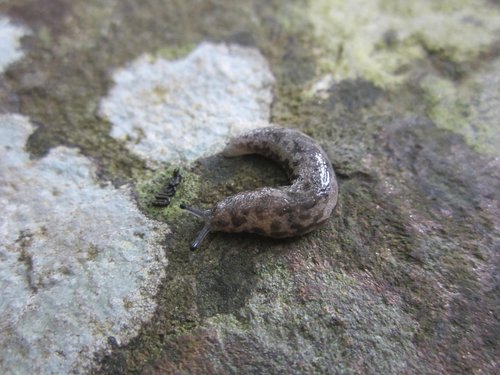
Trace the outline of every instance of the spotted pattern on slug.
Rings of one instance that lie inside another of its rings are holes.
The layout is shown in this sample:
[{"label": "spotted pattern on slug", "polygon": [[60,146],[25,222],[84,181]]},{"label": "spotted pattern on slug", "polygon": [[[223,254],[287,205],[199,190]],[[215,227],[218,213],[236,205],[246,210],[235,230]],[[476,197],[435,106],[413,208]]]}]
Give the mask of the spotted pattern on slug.
[{"label": "spotted pattern on slug", "polygon": [[338,196],[338,188],[333,168],[325,153],[313,139],[296,130],[277,127],[268,127],[252,131],[231,140],[224,150],[223,156],[232,157],[249,154],[259,154],[277,162],[287,170],[292,185],[280,187],[266,187],[252,191],[242,192],[224,199],[216,204],[211,210],[204,211],[182,205],[182,207],[205,220],[205,226],[191,246],[192,249],[196,248],[207,234],[212,231],[231,232],[249,232],[276,238],[294,237],[307,233],[329,218],[336,205]]}]

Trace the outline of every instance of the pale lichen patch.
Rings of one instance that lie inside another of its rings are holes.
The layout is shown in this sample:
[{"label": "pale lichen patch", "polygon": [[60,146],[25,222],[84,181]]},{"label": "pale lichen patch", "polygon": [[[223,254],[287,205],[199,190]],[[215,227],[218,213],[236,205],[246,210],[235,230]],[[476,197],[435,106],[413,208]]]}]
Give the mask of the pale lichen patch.
[{"label": "pale lichen patch", "polygon": [[0,74],[12,63],[22,58],[23,54],[21,47],[20,41],[23,36],[28,34],[29,32],[26,28],[18,25],[14,25],[8,18],[0,16]]},{"label": "pale lichen patch", "polygon": [[35,373],[44,374],[82,372],[91,367],[97,352],[108,347],[110,335],[123,345],[138,333],[140,326],[151,318],[156,306],[153,298],[164,275],[167,262],[161,245],[168,228],[145,217],[134,204],[127,187],[117,189],[110,185],[98,184],[93,163],[75,149],[64,147],[53,148],[45,158],[32,160],[23,148],[28,137],[35,130],[27,118],[19,115],[1,115],[0,120],[0,231],[0,314],[2,318],[0,325],[0,362],[5,373]]},{"label": "pale lichen patch", "polygon": [[115,85],[107,97],[102,100],[100,113],[113,123],[111,133],[112,137],[124,141],[129,149],[153,165],[159,162],[180,161],[191,161],[215,151],[220,151],[228,137],[249,129],[266,125],[269,120],[272,95],[271,91],[274,80],[266,60],[256,49],[234,45],[202,43],[186,57],[172,61],[150,55],[144,55],[114,74]]}]

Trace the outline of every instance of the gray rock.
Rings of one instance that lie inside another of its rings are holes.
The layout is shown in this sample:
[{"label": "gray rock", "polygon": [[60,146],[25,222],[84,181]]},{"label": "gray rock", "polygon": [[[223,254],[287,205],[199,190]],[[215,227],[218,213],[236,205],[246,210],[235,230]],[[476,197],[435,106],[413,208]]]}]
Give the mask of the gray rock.
[{"label": "gray rock", "polygon": [[45,158],[32,161],[23,149],[26,139],[34,129],[27,119],[18,115],[0,115],[0,211],[0,267],[1,313],[0,362],[3,373],[59,373],[80,372],[90,367],[95,352],[109,347],[108,336],[123,344],[136,335],[139,326],[150,318],[155,308],[155,303],[152,299],[165,272],[166,261],[161,244],[167,228],[147,219],[137,210],[126,187],[118,189],[96,183],[95,169],[90,160],[80,155],[77,150],[64,147],[55,148]]},{"label": "gray rock", "polygon": [[[4,212],[0,272],[3,320],[0,354],[2,372],[21,372],[168,373],[325,373],[494,374],[499,365],[498,280],[500,236],[499,53],[500,9],[497,2],[482,0],[428,2],[311,0],[307,2],[164,1],[5,1],[0,8],[9,30],[24,30],[13,39],[18,60],[10,59],[0,78],[0,105],[4,144],[1,169],[10,166],[0,182]],[[227,160],[216,153],[236,125],[263,125],[268,121],[304,131],[323,145],[339,176],[339,204],[332,218],[308,236],[282,241],[247,235],[212,234],[199,252],[189,252],[189,243],[201,225],[177,208],[183,202],[206,208],[235,191],[288,183],[281,169],[256,156]],[[155,195],[179,165],[184,178],[168,208],[151,207]],[[41,307],[28,309],[30,296]],[[25,195],[37,197],[27,205]]]}]

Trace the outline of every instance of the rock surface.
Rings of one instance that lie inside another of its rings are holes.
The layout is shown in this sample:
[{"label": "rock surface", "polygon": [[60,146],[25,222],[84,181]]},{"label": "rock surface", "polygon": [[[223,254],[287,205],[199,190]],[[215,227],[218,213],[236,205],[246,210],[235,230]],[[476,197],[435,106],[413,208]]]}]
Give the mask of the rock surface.
[{"label": "rock surface", "polygon": [[[500,188],[500,4],[490,0],[401,1],[225,1],[141,2],[131,1],[8,0],[0,3],[0,209],[0,313],[0,373],[215,373],[408,373],[493,374],[497,370],[500,336],[499,312]],[[213,234],[199,252],[190,252],[188,245],[201,225],[177,207],[182,201],[206,208],[233,192],[287,182],[280,168],[257,156],[226,160],[216,152],[233,133],[271,122],[302,130],[322,143],[339,177],[339,205],[327,224],[302,238],[279,241],[248,235]],[[153,208],[151,201],[178,166],[184,177],[169,208]]]},{"label": "rock surface", "polygon": [[161,280],[165,275],[164,269],[167,263],[161,244],[167,228],[146,218],[138,211],[126,190],[99,185],[96,181],[93,163],[73,149],[62,146],[55,148],[43,159],[32,161],[23,149],[26,139],[34,129],[27,119],[18,115],[0,115],[0,122],[0,185],[2,217],[0,221],[0,275],[2,334],[0,338],[0,360],[3,372],[26,373],[66,373],[88,369],[96,351],[105,349],[109,345],[108,340],[124,343],[137,334],[138,326],[150,318],[155,309],[154,295]]},{"label": "rock surface", "polygon": [[236,45],[203,43],[184,58],[172,61],[150,56],[143,56],[129,66],[114,75],[115,85],[111,91],[110,95],[101,102],[101,113],[113,123],[111,136],[120,140],[125,140],[129,149],[148,161],[165,162],[193,161],[199,158],[221,150],[227,138],[259,126],[267,126],[269,118],[273,77],[265,60],[256,49],[240,47]]},{"label": "rock surface", "polygon": [[20,46],[20,38],[29,32],[25,28],[17,25],[13,25],[8,18],[0,17],[0,35],[2,38],[2,42],[0,45],[0,73],[10,64],[14,62],[22,57],[22,52]]}]

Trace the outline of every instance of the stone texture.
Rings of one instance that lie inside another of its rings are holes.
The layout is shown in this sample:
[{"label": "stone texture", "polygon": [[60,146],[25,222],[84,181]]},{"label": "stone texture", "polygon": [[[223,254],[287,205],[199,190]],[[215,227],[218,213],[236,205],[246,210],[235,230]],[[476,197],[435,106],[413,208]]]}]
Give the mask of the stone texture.
[{"label": "stone texture", "polygon": [[203,43],[182,59],[171,61],[146,55],[114,74],[115,86],[101,104],[101,113],[113,123],[111,137],[126,141],[128,149],[150,162],[192,161],[200,157],[222,150],[226,140],[233,136],[256,127],[268,124],[271,99],[271,89],[274,79],[265,60],[257,50],[234,45]]},{"label": "stone texture", "polygon": [[60,373],[81,372],[89,368],[96,351],[111,347],[108,336],[119,343],[125,343],[136,334],[141,324],[150,318],[155,308],[152,299],[162,278],[166,262],[161,245],[166,228],[147,219],[136,209],[126,188],[116,189],[111,186],[101,186],[96,182],[95,169],[90,160],[80,155],[77,150],[64,147],[55,148],[43,159],[31,160],[23,147],[33,127],[26,118],[18,115],[0,115],[0,211],[0,288],[2,296],[0,306],[1,315],[0,358],[2,373]]},{"label": "stone texture", "polygon": [[[497,12],[491,12],[487,1],[465,0],[452,0],[444,2],[420,1],[403,3],[392,0],[379,0],[371,1],[359,0],[351,1],[313,0],[307,8],[313,30],[313,43],[321,45],[317,52],[318,59],[323,69],[330,72],[337,80],[361,78],[374,82],[379,86],[385,86],[400,82],[405,79],[409,64],[430,54],[443,54],[452,63],[462,63],[484,51],[495,41],[500,30],[500,17]],[[300,6],[297,12],[304,11]]]},{"label": "stone texture", "polygon": [[0,74],[10,64],[22,57],[22,52],[20,46],[20,40],[22,36],[28,34],[28,30],[25,28],[18,25],[14,25],[7,17],[0,17]]},{"label": "stone texture", "polygon": [[421,81],[421,86],[425,93],[428,103],[428,113],[438,126],[463,135],[468,144],[479,152],[491,154],[493,156],[500,156],[500,136],[497,105],[500,97],[500,78],[498,74],[500,70],[500,59],[496,59],[486,67],[474,72],[459,86],[452,80],[434,75],[430,75]]},{"label": "stone texture", "polygon": [[[168,264],[161,284],[144,299],[147,321],[138,320],[114,331],[106,344],[107,328],[90,337],[102,340],[87,352],[74,353],[74,363],[85,363],[80,371],[103,374],[170,373],[271,373],[496,374],[500,338],[499,313],[500,186],[498,81],[500,52],[498,0],[397,1],[235,1],[216,0],[171,2],[143,1],[68,1],[29,0],[2,2],[0,12],[31,33],[23,36],[23,57],[9,64],[0,78],[0,111],[24,115],[7,115],[21,130],[29,120],[37,129],[25,132],[16,149],[28,171],[13,173],[12,183],[55,160],[93,177],[80,180],[86,189],[123,198],[126,209],[111,200],[86,218],[105,212],[115,219],[130,211],[135,220],[103,226],[85,224],[96,236],[116,228],[125,231],[145,219],[146,234],[159,239],[165,222],[171,230],[163,244],[166,259],[154,264]],[[287,184],[286,177],[278,167],[259,157],[223,159],[210,142],[223,143],[234,124],[267,121],[302,130],[322,143],[339,177],[340,199],[333,217],[319,229],[301,238],[279,241],[248,235],[212,234],[199,252],[189,252],[189,244],[201,224],[178,208],[180,202],[207,208],[230,193],[262,186]],[[55,277],[67,282],[74,277],[35,259],[51,274],[27,272],[30,257],[10,258],[0,280],[29,288],[28,273],[40,289]],[[155,194],[179,165],[185,178],[168,209],[150,206]],[[37,356],[37,326],[14,324],[27,340],[24,348],[35,348],[29,366],[50,373],[42,364],[57,360],[58,352]],[[30,239],[45,235],[37,226],[25,235],[14,237],[18,248],[34,246]],[[76,237],[67,225],[48,232],[72,253],[73,248],[61,239]],[[66,185],[52,173],[36,172],[51,181],[38,185],[62,189]],[[20,211],[27,225],[40,216],[30,211]],[[129,186],[136,201],[121,192],[121,186]],[[43,332],[50,337],[59,332],[55,324]],[[66,303],[59,309],[71,315],[75,307]],[[51,197],[51,191],[39,187],[35,194]],[[101,269],[87,272],[89,279],[101,276]],[[11,355],[20,357],[24,351],[13,345]],[[74,256],[62,258],[80,270]],[[80,308],[95,309],[90,298]],[[76,290],[91,296],[92,286]],[[9,362],[13,373],[25,369]],[[70,222],[69,210],[57,213]],[[93,320],[76,328],[87,329],[95,324]],[[199,118],[210,126],[197,129]],[[108,298],[121,293],[110,287]],[[2,289],[2,296],[9,296],[11,288]],[[14,208],[22,203],[15,194]],[[138,240],[135,247],[150,246]],[[102,248],[115,242],[103,240]],[[65,322],[56,315],[53,322]]]}]

